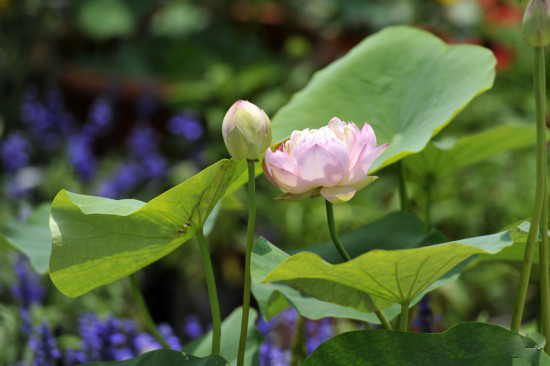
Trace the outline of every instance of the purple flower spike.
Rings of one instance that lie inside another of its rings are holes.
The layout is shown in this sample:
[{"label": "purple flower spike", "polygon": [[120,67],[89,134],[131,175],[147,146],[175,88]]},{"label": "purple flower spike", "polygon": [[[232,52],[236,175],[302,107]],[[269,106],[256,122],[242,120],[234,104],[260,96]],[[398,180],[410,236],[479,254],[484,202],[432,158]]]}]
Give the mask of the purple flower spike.
[{"label": "purple flower spike", "polygon": [[32,338],[29,344],[34,354],[33,359],[33,365],[40,366],[52,366],[57,365],[57,360],[60,360],[62,355],[60,350],[57,348],[55,339],[48,324],[44,322],[37,329],[35,337]]},{"label": "purple flower spike", "polygon": [[172,134],[181,136],[185,137],[188,141],[194,141],[198,140],[203,136],[204,132],[204,128],[200,121],[195,118],[189,113],[181,113],[170,118],[167,124],[168,131]]},{"label": "purple flower spike", "polygon": [[20,132],[13,132],[0,144],[0,156],[6,171],[12,173],[28,165],[30,150],[30,144],[27,138]]},{"label": "purple flower spike", "polygon": [[185,334],[191,339],[193,339],[197,338],[203,334],[204,330],[200,322],[199,317],[195,314],[191,314],[186,317],[184,327]]}]

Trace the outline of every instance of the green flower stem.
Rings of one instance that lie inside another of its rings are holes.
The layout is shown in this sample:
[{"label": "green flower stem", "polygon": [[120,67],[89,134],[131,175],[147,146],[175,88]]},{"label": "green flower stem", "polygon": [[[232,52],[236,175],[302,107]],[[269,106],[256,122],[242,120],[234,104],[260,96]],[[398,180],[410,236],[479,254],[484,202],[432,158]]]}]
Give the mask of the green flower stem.
[{"label": "green flower stem", "polygon": [[[334,215],[333,204],[327,200],[325,200],[326,204],[326,208],[327,218],[330,234],[333,242],[336,248],[344,261],[348,262],[351,258],[345,249],[339,238],[337,234],[335,223]],[[392,326],[386,318],[382,311],[377,310],[375,313],[379,319],[382,325],[387,329],[391,330]],[[369,295],[365,293],[365,301],[374,307],[374,303]]]},{"label": "green flower stem", "polygon": [[[548,205],[547,188],[545,191],[545,199],[543,203],[542,217],[540,225],[542,234],[542,236],[539,248],[540,266],[540,277],[542,317],[542,332],[547,339],[550,339],[550,271],[549,258],[548,237],[547,233],[548,229]],[[545,351],[550,354],[550,342],[547,342],[545,346]]]},{"label": "green flower stem", "polygon": [[296,321],[294,334],[291,347],[292,355],[291,366],[300,366],[305,358],[307,357],[307,352],[305,340],[305,319],[302,315],[298,314]]},{"label": "green flower stem", "polygon": [[146,304],[144,298],[143,294],[140,288],[136,274],[131,274],[130,279],[133,296],[137,306],[137,308],[144,326],[164,349],[170,349],[170,348],[167,342],[160,334],[154,322]]},{"label": "green flower stem", "polygon": [[405,302],[401,304],[401,310],[399,327],[400,331],[404,332],[408,332],[409,322],[409,302]]},{"label": "green flower stem", "polygon": [[248,325],[250,302],[251,280],[250,267],[251,269],[251,258],[254,241],[254,232],[256,213],[255,190],[255,161],[251,160],[248,160],[248,204],[249,212],[248,221],[247,242],[245,260],[244,288],[241,329],[238,353],[237,364],[238,366],[242,366],[244,363],[244,358],[246,349],[246,345]]},{"label": "green flower stem", "polygon": [[[546,154],[547,156],[546,141],[545,104],[546,93],[545,86],[545,72],[544,49],[537,46],[535,49],[534,82],[536,109],[537,147],[537,180],[535,201],[531,223],[528,235],[524,258],[521,269],[520,280],[512,321],[511,330],[515,331],[519,331],[526,299],[527,292],[536,242],[539,231],[538,229],[542,214],[543,206],[543,202],[547,200],[546,193]],[[541,265],[544,266],[543,262],[548,260],[547,255],[546,258],[541,258]],[[544,308],[543,314],[548,312],[548,308]]]},{"label": "green flower stem", "polygon": [[406,180],[405,169],[402,160],[401,160],[396,163],[397,171],[399,186],[399,193],[401,208],[402,211],[408,211],[410,208],[410,204],[407,191]]},{"label": "green flower stem", "polygon": [[204,275],[206,280],[209,299],[211,309],[212,323],[213,325],[212,330],[213,334],[212,343],[212,354],[220,354],[221,340],[221,315],[214,274],[210,255],[206,239],[201,227],[196,234],[197,240],[199,245],[202,262]]}]

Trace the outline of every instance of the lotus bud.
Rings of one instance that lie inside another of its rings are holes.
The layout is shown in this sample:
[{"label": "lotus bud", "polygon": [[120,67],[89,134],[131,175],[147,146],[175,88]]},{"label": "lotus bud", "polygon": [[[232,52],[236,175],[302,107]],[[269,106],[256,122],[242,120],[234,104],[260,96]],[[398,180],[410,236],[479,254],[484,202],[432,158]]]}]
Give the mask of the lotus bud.
[{"label": "lotus bud", "polygon": [[233,104],[224,117],[222,128],[222,132],[225,144],[231,156],[237,159],[258,160],[261,156],[270,146],[272,139],[272,132],[270,120],[264,111],[255,105],[247,101],[239,100]]},{"label": "lotus bud", "polygon": [[544,47],[550,44],[550,0],[530,0],[523,17],[523,32],[524,38],[529,45],[535,47]]}]

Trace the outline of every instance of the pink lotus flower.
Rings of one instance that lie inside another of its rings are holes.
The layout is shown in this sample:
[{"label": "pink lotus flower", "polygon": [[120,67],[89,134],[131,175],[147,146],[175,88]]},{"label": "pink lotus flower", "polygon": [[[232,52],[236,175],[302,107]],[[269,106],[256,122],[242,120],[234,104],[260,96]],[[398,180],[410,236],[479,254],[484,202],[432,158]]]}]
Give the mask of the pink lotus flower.
[{"label": "pink lotus flower", "polygon": [[320,195],[332,203],[341,203],[350,200],[356,192],[374,181],[378,177],[368,175],[370,167],[386,148],[387,143],[378,147],[374,131],[367,122],[361,130],[353,123],[346,123],[337,118],[333,118],[327,126],[317,129],[298,131],[294,131],[290,138],[279,144],[274,151],[268,149],[265,156],[264,165],[264,172],[270,181],[288,192],[278,198],[288,200],[297,200],[314,197]]}]

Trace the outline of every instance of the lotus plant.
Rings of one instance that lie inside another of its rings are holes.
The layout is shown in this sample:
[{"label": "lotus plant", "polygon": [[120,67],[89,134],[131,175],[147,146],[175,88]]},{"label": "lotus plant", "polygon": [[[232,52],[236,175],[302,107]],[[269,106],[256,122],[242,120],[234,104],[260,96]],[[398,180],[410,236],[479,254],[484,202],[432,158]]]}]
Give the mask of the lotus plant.
[{"label": "lotus plant", "polygon": [[[369,171],[372,164],[385,150],[389,144],[378,146],[376,136],[371,126],[366,122],[361,130],[352,122],[345,122],[335,117],[329,121],[328,125],[318,129],[308,129],[292,132],[291,137],[277,146],[274,151],[268,149],[265,156],[264,165],[264,172],[270,181],[286,191],[279,199],[288,200],[298,200],[315,197],[320,195],[324,197],[326,204],[327,220],[331,237],[336,248],[344,261],[349,261],[351,258],[338,237],[336,230],[333,209],[333,203],[343,203],[349,201],[355,194],[359,190],[374,182],[378,177],[369,175]],[[391,326],[381,311],[375,309],[369,296],[366,300],[370,303],[381,323],[390,330]]]},{"label": "lotus plant", "polygon": [[251,259],[254,242],[254,230],[256,213],[255,194],[255,164],[270,145],[272,138],[272,133],[270,120],[264,111],[250,102],[240,100],[233,104],[224,117],[222,131],[225,144],[232,157],[238,159],[247,160],[248,168],[248,208],[249,212],[245,261],[244,289],[242,319],[237,364],[239,366],[244,365],[250,303],[251,281]]},{"label": "lotus plant", "polygon": [[[511,330],[519,332],[526,300],[528,286],[535,249],[535,243],[540,232],[542,232],[539,248],[540,266],[540,284],[542,313],[542,329],[547,341],[550,337],[550,272],[548,238],[547,232],[548,228],[548,204],[547,171],[546,117],[546,99],[545,52],[544,48],[550,44],[550,0],[531,0],[526,9],[523,20],[523,36],[525,40],[534,50],[534,88],[536,112],[537,140],[537,156],[536,160],[537,174],[536,194],[530,228],[520,275],[520,281],[512,321]],[[545,350],[550,353],[550,343],[546,342]]]}]

